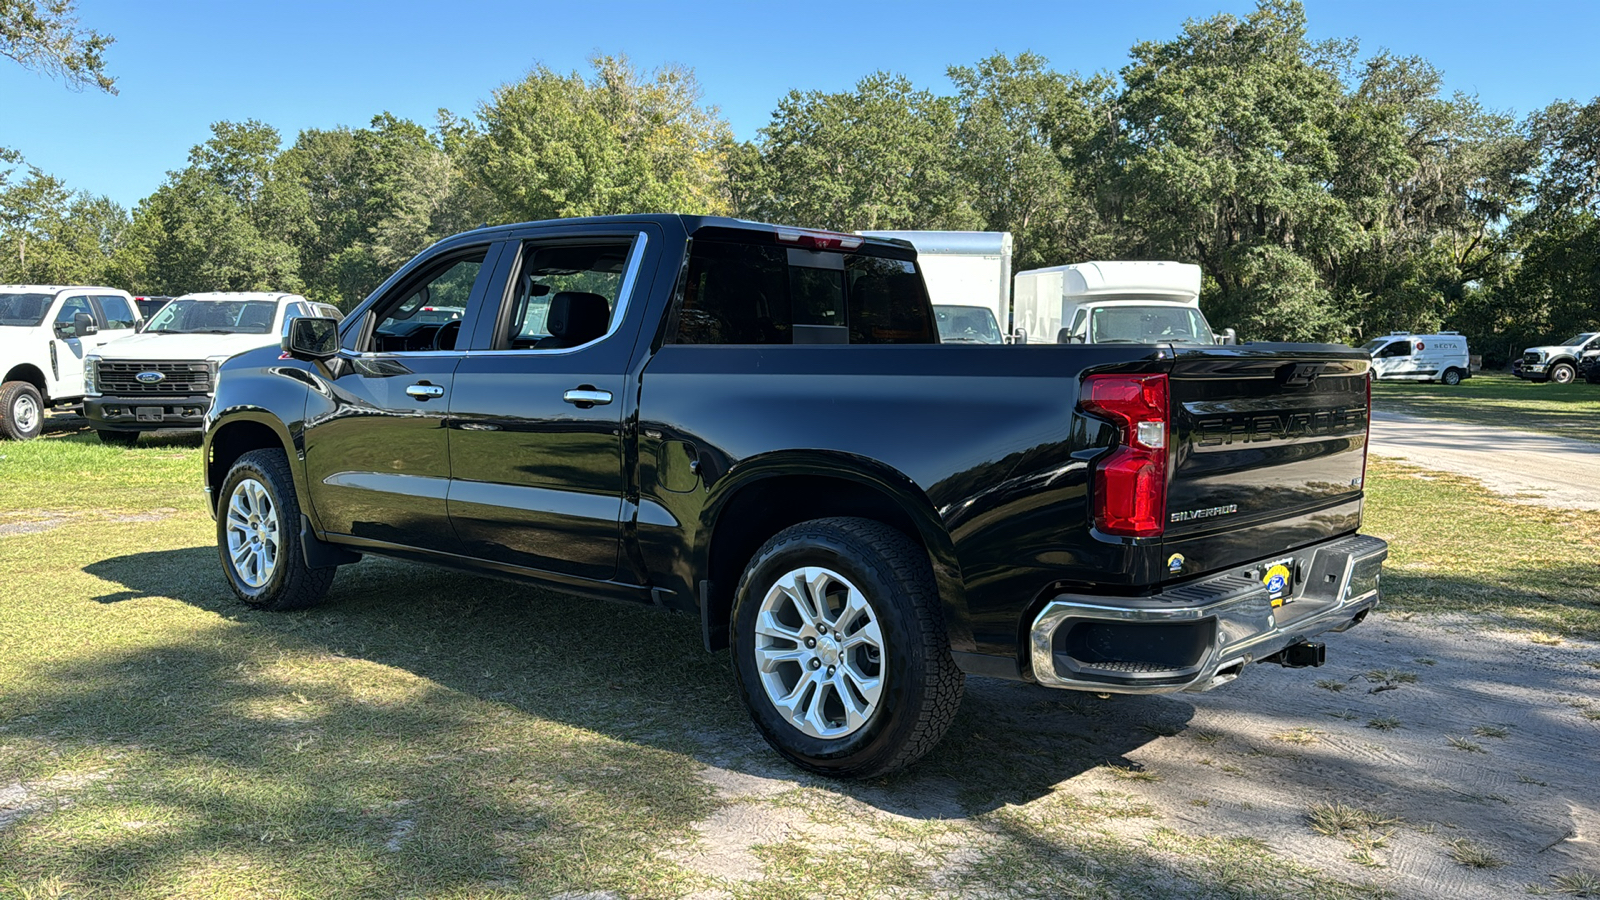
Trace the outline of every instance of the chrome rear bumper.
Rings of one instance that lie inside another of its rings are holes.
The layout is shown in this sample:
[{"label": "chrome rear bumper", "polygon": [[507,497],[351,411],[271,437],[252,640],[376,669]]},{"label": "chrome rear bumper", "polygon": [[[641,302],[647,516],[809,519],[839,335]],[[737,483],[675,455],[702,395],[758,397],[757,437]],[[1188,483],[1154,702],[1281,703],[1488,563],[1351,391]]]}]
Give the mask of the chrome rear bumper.
[{"label": "chrome rear bumper", "polygon": [[[1146,597],[1132,598],[1063,594],[1052,599],[1037,616],[1031,628],[1031,657],[1034,679],[1048,687],[1123,693],[1157,693],[1210,690],[1237,677],[1247,663],[1258,661],[1322,632],[1346,630],[1379,602],[1380,567],[1387,556],[1386,541],[1357,534],[1250,563]],[[1262,579],[1267,566],[1293,557],[1295,578],[1291,593],[1284,605],[1274,608]]]}]

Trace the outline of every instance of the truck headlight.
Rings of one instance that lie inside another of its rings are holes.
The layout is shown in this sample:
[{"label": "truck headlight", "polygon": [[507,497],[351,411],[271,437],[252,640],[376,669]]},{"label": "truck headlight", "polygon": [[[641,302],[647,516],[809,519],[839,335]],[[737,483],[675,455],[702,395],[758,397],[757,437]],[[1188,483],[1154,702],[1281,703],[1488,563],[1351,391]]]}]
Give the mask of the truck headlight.
[{"label": "truck headlight", "polygon": [[87,355],[84,362],[85,396],[100,396],[101,392],[98,385],[99,366],[102,358],[95,355]]},{"label": "truck headlight", "polygon": [[221,366],[232,355],[219,355],[210,357],[205,360],[213,390],[215,389]]}]

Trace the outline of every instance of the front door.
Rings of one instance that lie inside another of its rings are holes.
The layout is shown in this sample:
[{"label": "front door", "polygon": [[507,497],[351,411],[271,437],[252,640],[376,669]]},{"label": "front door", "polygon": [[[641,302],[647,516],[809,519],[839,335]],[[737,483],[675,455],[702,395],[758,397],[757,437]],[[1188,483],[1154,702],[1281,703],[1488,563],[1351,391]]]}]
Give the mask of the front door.
[{"label": "front door", "polygon": [[460,548],[447,519],[446,497],[450,471],[448,416],[457,369],[464,353],[454,345],[459,322],[446,331],[420,314],[424,306],[445,302],[464,308],[481,305],[492,266],[489,244],[441,254],[439,259],[421,264],[414,275],[402,280],[347,331],[341,353],[328,368],[326,390],[310,392],[305,419],[306,472],[313,506],[323,530],[373,541],[441,553],[458,553]]},{"label": "front door", "polygon": [[512,265],[501,315],[474,337],[474,347],[457,369],[452,400],[450,517],[468,555],[505,564],[590,580],[610,580],[617,571],[623,493],[623,424],[630,383],[626,375],[638,326],[623,327],[630,296],[640,305],[649,290],[648,279],[641,278],[646,239],[639,233],[611,233],[524,243]]},{"label": "front door", "polygon": [[84,356],[100,343],[98,335],[74,336],[63,338],[54,330],[54,324],[72,324],[77,313],[87,314],[98,326],[99,321],[89,296],[73,295],[64,298],[54,315],[51,335],[50,362],[56,382],[51,392],[52,398],[77,398],[83,395],[85,386],[84,371]]}]

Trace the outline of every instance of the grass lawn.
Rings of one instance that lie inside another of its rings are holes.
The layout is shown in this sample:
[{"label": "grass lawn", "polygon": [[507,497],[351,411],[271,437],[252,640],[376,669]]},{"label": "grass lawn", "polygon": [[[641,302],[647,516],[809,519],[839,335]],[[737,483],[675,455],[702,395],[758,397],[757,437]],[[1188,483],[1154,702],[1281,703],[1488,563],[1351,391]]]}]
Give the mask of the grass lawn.
[{"label": "grass lawn", "polygon": [[[1104,789],[1084,798],[1051,790],[1059,780],[1115,760],[1134,725],[1042,741],[1034,710],[998,727],[969,702],[946,741],[910,774],[844,786],[801,775],[766,750],[737,701],[726,656],[702,653],[696,621],[413,565],[371,559],[341,572],[327,606],[290,615],[255,612],[235,602],[222,580],[198,483],[198,450],[182,441],[123,450],[71,433],[0,450],[0,897],[514,897],[611,890],[620,896],[945,896],[982,890],[993,896],[1154,897],[1273,897],[1314,893],[1322,898],[1387,896],[1385,889],[1272,857],[1258,840],[1192,836],[1126,792]],[[1375,462],[1368,529],[1393,541],[1387,609],[1476,609],[1507,627],[1566,635],[1600,635],[1598,527],[1576,515],[1506,504],[1461,481]],[[774,786],[766,803],[831,829],[827,843],[772,834],[755,841],[753,856],[711,865],[685,865],[687,855],[716,852],[716,829],[737,829],[706,766]],[[956,806],[929,810],[914,806],[927,785],[955,785]],[[1161,822],[1143,838],[1118,831],[1123,821]],[[1093,696],[1051,693],[1048,704],[1095,704]],[[1161,735],[1182,730],[1182,723],[1143,726]]]},{"label": "grass lawn", "polygon": [[1580,381],[1566,385],[1523,381],[1508,374],[1486,373],[1471,378],[1454,387],[1439,384],[1380,381],[1373,386],[1374,409],[1476,424],[1517,428],[1600,442],[1600,386]]}]

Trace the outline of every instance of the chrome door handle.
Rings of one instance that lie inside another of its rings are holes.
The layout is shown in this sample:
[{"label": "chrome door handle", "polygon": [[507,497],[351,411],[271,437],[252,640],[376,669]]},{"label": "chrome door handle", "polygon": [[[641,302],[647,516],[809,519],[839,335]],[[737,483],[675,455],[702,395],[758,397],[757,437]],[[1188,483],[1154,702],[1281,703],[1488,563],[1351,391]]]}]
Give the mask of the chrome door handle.
[{"label": "chrome door handle", "polygon": [[444,387],[423,383],[409,385],[404,391],[407,395],[419,401],[425,401],[429,399],[442,397],[444,393]]},{"label": "chrome door handle", "polygon": [[564,402],[575,404],[606,405],[612,402],[612,392],[587,388],[580,388],[566,391],[563,395]]}]

